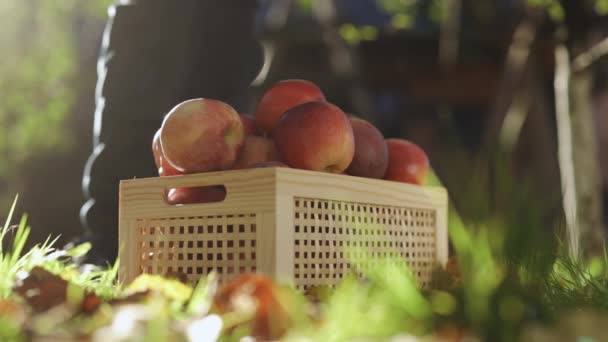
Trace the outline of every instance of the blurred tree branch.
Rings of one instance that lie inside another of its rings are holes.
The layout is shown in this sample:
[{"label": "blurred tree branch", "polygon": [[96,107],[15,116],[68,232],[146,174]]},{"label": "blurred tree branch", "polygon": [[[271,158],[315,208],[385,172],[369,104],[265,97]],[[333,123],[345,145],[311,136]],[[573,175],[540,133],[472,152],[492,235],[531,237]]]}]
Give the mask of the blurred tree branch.
[{"label": "blurred tree branch", "polygon": [[313,14],[317,19],[321,26],[322,32],[322,36],[328,51],[330,64],[334,74],[347,83],[348,90],[350,93],[354,108],[362,118],[370,119],[371,105],[371,101],[369,97],[369,93],[361,81],[360,72],[361,68],[358,54],[350,47],[341,35],[337,23],[337,10],[335,0],[315,0],[312,5],[312,10]]},{"label": "blurred tree branch", "polygon": [[439,60],[441,65],[445,67],[450,67],[457,63],[460,39],[461,17],[461,9],[462,7],[461,0],[446,0],[444,4],[445,8],[443,12],[443,17],[441,23],[441,33],[439,45]]},{"label": "blurred tree branch", "polygon": [[496,98],[490,111],[487,125],[482,136],[481,150],[478,156],[476,171],[480,174],[485,174],[489,166],[488,164],[491,160],[491,155],[496,149],[505,118],[514,105],[518,90],[522,88],[527,70],[530,68],[530,57],[534,49],[534,45],[538,37],[539,26],[542,24],[544,17],[540,11],[530,10],[524,18],[515,28],[507,53],[502,77]]},{"label": "blurred tree branch", "polygon": [[572,68],[574,72],[580,72],[587,68],[592,66],[596,62],[600,59],[608,54],[608,37],[580,54],[573,60],[572,64]]},{"label": "blurred tree branch", "polygon": [[556,61],[554,86],[555,90],[556,112],[558,139],[558,153],[561,177],[563,209],[566,221],[567,237],[567,243],[572,257],[578,257],[580,250],[580,237],[581,233],[577,226],[577,215],[578,211],[577,198],[577,191],[573,153],[572,125],[570,115],[570,91],[569,87],[570,79],[570,59],[568,50],[565,46],[560,44],[556,47],[555,56]]},{"label": "blurred tree branch", "polygon": [[[593,116],[591,108],[591,70],[577,67],[574,73],[570,69],[572,62],[571,57],[587,51],[590,34],[594,28],[594,12],[589,2],[577,0],[560,0],[565,14],[564,22],[558,31],[560,41],[556,49],[556,62],[555,83],[560,163],[560,171],[562,179],[562,188],[570,251],[576,258],[580,253],[594,255],[603,255],[605,235],[602,217],[602,201],[597,153],[597,141],[593,123]],[[577,246],[582,243],[580,252]]]}]

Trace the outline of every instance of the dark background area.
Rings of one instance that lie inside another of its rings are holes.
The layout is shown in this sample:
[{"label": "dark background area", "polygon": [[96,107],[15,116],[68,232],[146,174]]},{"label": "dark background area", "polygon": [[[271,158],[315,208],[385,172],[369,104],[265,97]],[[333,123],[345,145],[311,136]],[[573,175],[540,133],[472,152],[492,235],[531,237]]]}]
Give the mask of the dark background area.
[{"label": "dark background area", "polygon": [[[508,52],[513,43],[514,32],[527,14],[525,1],[480,1],[462,2],[458,26],[445,28],[442,22],[450,8],[440,1],[335,1],[335,8],[327,10],[311,1],[266,1],[261,3],[256,29],[267,54],[267,68],[252,84],[249,112],[262,91],[275,81],[290,78],[308,79],[318,84],[332,102],[375,123],[386,136],[407,138],[421,145],[429,154],[433,167],[462,209],[475,200],[467,197],[475,166],[488,143],[497,144],[514,158],[511,167],[514,178],[530,180],[534,192],[544,199],[553,217],[561,217],[561,195],[553,92],[554,26],[548,18],[538,28],[539,38],[535,40],[531,66],[525,71],[526,85],[522,90],[533,98],[524,112],[501,110],[514,114],[497,129],[493,125],[494,115],[505,107],[503,97],[511,91],[513,99],[521,95],[516,89],[509,89]],[[90,6],[75,1],[53,6],[41,0],[8,0],[9,6],[0,5],[0,14],[9,19],[9,28],[1,36],[0,46],[10,56],[0,69],[0,135],[7,137],[0,147],[0,202],[6,213],[14,196],[19,192],[18,214],[27,212],[33,229],[31,243],[42,241],[49,235],[63,235],[62,243],[82,232],[78,214],[84,201],[81,182],[85,163],[91,152],[97,59],[109,1],[92,1]],[[607,113],[601,108],[602,92],[598,86],[596,115],[601,125]],[[541,11],[558,16],[550,0]],[[449,39],[456,40],[454,54],[450,54]],[[150,161],[150,156],[124,156]],[[600,133],[599,142],[606,137]]]}]

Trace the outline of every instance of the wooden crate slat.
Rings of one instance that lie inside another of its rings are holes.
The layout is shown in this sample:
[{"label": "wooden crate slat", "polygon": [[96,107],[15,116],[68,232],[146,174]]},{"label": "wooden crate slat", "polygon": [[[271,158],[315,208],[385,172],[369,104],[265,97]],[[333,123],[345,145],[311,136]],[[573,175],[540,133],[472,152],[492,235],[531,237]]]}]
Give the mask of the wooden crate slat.
[{"label": "wooden crate slat", "polygon": [[[121,261],[120,280],[127,283],[143,272],[165,274],[175,272],[184,273],[192,283],[215,269],[222,282],[243,272],[262,272],[282,278],[289,277],[300,289],[315,285],[334,285],[347,274],[372,265],[374,260],[392,255],[397,257],[414,272],[422,286],[429,287],[433,268],[438,264],[443,265],[447,262],[447,196],[445,189],[418,186],[387,181],[283,168],[258,169],[217,172],[202,174],[129,180],[121,182],[119,236]],[[228,192],[223,202],[177,206],[168,205],[164,199],[170,187],[224,185]],[[363,250],[370,258],[368,264],[357,264]]]}]

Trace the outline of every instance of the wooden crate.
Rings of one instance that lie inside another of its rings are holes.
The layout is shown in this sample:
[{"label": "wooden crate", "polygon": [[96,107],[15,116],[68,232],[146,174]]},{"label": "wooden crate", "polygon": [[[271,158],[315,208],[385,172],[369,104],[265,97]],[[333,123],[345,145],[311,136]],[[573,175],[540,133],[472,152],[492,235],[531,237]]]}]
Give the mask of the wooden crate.
[{"label": "wooden crate", "polygon": [[[142,272],[160,274],[177,272],[186,274],[192,283],[214,269],[223,280],[244,272],[257,271],[283,278],[291,279],[300,289],[313,285],[333,285],[349,271],[352,265],[348,261],[362,249],[374,259],[396,253],[410,266],[417,276],[422,286],[428,285],[433,268],[438,264],[445,265],[448,255],[447,222],[447,194],[443,188],[424,187],[387,181],[284,168],[262,168],[256,169],[216,172],[182,176],[125,180],[120,183],[119,228],[120,258],[120,280],[129,282]],[[166,203],[166,193],[170,188],[203,186],[224,185],[228,193],[222,202],[172,206]]]}]

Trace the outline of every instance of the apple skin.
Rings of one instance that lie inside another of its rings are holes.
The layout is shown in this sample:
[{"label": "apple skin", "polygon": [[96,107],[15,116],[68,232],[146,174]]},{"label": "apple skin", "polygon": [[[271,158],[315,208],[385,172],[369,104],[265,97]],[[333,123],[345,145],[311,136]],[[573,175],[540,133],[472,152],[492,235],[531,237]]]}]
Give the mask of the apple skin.
[{"label": "apple skin", "polygon": [[240,117],[231,106],[221,101],[211,99],[199,98],[182,102],[173,108],[166,116],[161,126],[160,141],[162,151],[168,162],[174,169],[185,174],[225,170],[230,169],[236,160],[239,151],[244,141],[244,129]]},{"label": "apple skin", "polygon": [[257,135],[257,130],[255,122],[255,118],[251,115],[247,114],[239,114],[239,116],[243,125],[244,129],[245,136],[253,135]]},{"label": "apple skin", "polygon": [[296,106],[285,113],[277,126],[275,134],[275,142],[282,161],[294,168],[335,173],[342,173],[350,164],[353,159],[355,148],[355,144],[353,132],[350,122],[342,110],[329,102],[314,101]]},{"label": "apple skin", "polygon": [[254,136],[246,136],[244,144],[232,169],[242,169],[247,168],[254,164],[268,161],[277,160],[278,156],[278,153],[273,140],[264,137]]},{"label": "apple skin", "polygon": [[288,165],[282,162],[278,161],[266,161],[262,162],[256,163],[250,166],[249,168],[260,168],[277,167],[290,168]]},{"label": "apple skin", "polygon": [[162,149],[160,143],[160,128],[155,134],[153,139],[152,148],[155,164],[157,168],[159,176],[169,176],[182,175],[183,173],[178,171],[169,164],[163,154]]},{"label": "apple skin", "polygon": [[383,135],[376,127],[366,120],[350,117],[352,127],[355,140],[355,153],[352,161],[346,171],[350,175],[369,178],[382,179],[386,172],[388,164],[388,149]]},{"label": "apple skin", "polygon": [[319,87],[310,81],[297,79],[290,79],[277,82],[267,89],[257,104],[255,116],[255,122],[259,132],[272,136],[274,135],[274,131],[282,115],[290,109],[300,104],[312,101],[325,101],[325,96]]},{"label": "apple skin", "polygon": [[161,165],[160,169],[158,167],[158,172],[159,176],[163,177],[181,175],[185,174],[181,172],[172,167],[167,161],[165,157],[161,155],[160,159]]},{"label": "apple skin", "polygon": [[161,158],[162,152],[160,142],[160,130],[161,129],[157,130],[153,138],[152,146],[152,150],[155,164],[157,169],[161,168]]},{"label": "apple skin", "polygon": [[172,205],[182,204],[205,203],[218,202],[223,201],[226,195],[225,187],[221,186],[206,186],[204,187],[178,188],[171,188],[167,195],[167,202]]},{"label": "apple skin", "polygon": [[384,176],[385,180],[397,181],[407,183],[421,185],[425,183],[430,167],[428,158],[424,150],[414,143],[410,141],[402,139],[386,139],[386,144],[388,148],[389,156],[389,160],[387,170]]}]

